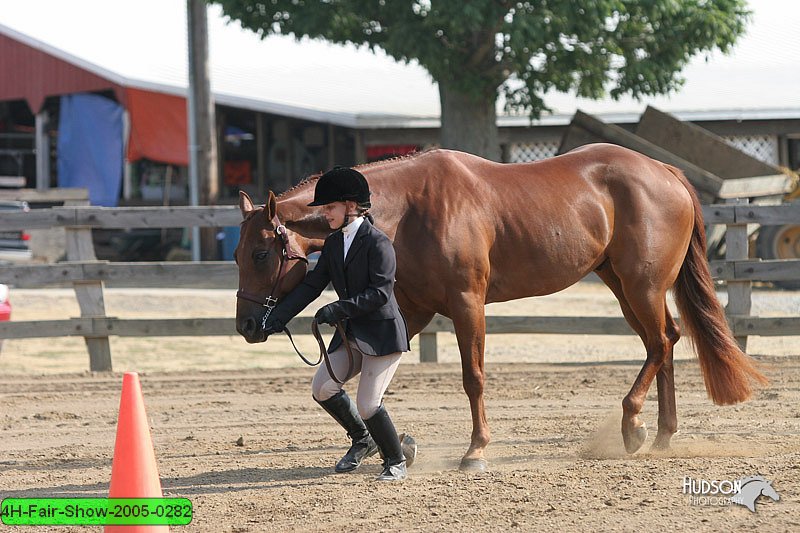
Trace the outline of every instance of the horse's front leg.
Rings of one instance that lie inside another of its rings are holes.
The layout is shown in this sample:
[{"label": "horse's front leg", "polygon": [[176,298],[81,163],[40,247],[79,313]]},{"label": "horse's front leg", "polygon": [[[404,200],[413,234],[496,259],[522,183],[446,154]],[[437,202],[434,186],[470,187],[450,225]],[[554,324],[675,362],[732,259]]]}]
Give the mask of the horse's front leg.
[{"label": "horse's front leg", "polygon": [[483,395],[485,376],[484,362],[485,324],[484,295],[470,295],[462,293],[447,300],[451,305],[450,317],[453,321],[461,357],[463,386],[470,402],[473,426],[470,446],[460,463],[460,471],[485,471],[487,466],[483,453],[490,440],[490,432],[487,421]]}]

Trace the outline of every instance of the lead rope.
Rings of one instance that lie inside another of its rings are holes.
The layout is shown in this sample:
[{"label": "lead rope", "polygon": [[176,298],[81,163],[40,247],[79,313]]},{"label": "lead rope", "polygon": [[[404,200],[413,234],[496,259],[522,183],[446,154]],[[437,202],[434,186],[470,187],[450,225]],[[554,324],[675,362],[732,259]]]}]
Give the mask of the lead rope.
[{"label": "lead rope", "polygon": [[316,320],[312,320],[311,331],[319,346],[320,350],[319,358],[316,362],[312,362],[303,355],[296,346],[288,328],[284,327],[284,331],[289,339],[295,351],[304,363],[312,367],[317,366],[324,360],[329,375],[337,384],[343,384],[352,377],[354,366],[354,356],[349,342],[345,334],[341,321],[338,321],[334,326],[340,335],[348,356],[348,372],[343,380],[338,379],[334,372],[321,334]]}]

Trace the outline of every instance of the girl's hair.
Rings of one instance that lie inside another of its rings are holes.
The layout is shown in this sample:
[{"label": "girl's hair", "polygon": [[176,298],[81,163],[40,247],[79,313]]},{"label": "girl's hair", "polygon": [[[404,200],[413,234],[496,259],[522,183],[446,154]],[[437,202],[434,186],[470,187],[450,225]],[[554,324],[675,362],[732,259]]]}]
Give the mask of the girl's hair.
[{"label": "girl's hair", "polygon": [[369,212],[370,207],[371,209],[371,204],[368,202],[357,203],[357,209],[360,216],[365,216],[372,224],[376,223],[373,217]]}]

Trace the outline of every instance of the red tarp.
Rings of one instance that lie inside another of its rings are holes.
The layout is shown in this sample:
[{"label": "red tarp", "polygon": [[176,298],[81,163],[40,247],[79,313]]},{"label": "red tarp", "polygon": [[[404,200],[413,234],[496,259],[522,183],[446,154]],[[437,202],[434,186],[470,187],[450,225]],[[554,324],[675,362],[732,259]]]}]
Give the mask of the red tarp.
[{"label": "red tarp", "polygon": [[136,161],[143,158],[165,163],[185,166],[189,165],[188,146],[186,98],[138,89],[126,88],[127,106],[130,118],[130,133],[127,154],[128,161]]},{"label": "red tarp", "polygon": [[415,151],[418,149],[417,145],[402,145],[382,145],[368,146],[366,149],[367,160],[372,161],[389,157],[393,157],[405,155]]}]

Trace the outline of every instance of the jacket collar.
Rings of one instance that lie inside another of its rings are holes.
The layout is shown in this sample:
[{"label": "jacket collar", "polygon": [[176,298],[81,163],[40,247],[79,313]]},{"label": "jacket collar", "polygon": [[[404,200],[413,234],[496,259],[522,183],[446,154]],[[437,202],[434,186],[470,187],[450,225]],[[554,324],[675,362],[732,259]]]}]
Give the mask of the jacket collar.
[{"label": "jacket collar", "polygon": [[357,232],[364,220],[367,220],[363,217],[356,217],[347,225],[341,228],[342,233],[346,235],[350,232]]},{"label": "jacket collar", "polygon": [[[349,263],[363,245],[363,238],[366,236],[370,229],[371,225],[368,219],[364,218],[356,233],[354,240],[351,244],[343,265],[346,268]],[[343,235],[341,241],[342,245],[342,252],[343,250]]]}]

